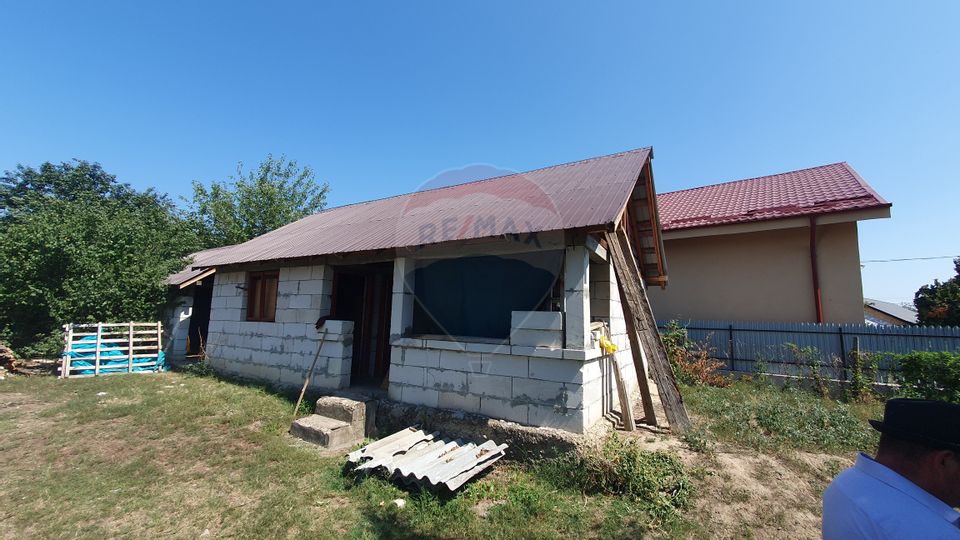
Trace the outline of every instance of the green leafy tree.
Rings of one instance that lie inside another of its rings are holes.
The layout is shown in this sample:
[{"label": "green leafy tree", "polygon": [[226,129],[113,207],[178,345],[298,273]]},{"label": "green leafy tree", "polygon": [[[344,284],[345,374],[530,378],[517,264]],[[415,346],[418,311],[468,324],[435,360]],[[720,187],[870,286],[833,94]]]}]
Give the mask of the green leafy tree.
[{"label": "green leafy tree", "polygon": [[954,265],[956,275],[944,282],[935,279],[933,284],[922,286],[915,294],[914,304],[918,312],[918,320],[920,324],[931,325],[947,325],[960,326],[960,258],[955,258]]},{"label": "green leafy tree", "polygon": [[13,348],[25,356],[56,355],[61,345],[58,329],[64,323],[115,320],[156,320],[166,300],[167,288],[163,279],[186,264],[185,256],[199,247],[191,228],[168,198],[151,190],[140,192],[118,181],[95,163],[75,161],[58,164],[45,163],[37,169],[21,166],[0,178],[0,323],[0,338],[10,342]]},{"label": "green leafy tree", "polygon": [[213,181],[208,188],[197,181],[193,182],[193,194],[189,212],[190,220],[206,248],[241,243],[321,210],[326,206],[326,196],[329,191],[329,184],[317,182],[314,171],[308,166],[300,167],[295,160],[287,160],[284,155],[278,158],[269,155],[254,170],[244,172],[242,163],[238,165],[236,174],[225,181]]}]

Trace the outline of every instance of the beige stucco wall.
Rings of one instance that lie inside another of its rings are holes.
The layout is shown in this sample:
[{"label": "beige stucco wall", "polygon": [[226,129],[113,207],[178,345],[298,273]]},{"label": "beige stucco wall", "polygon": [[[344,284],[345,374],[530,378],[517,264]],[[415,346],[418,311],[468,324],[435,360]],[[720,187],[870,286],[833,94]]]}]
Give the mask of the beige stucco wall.
[{"label": "beige stucco wall", "polygon": [[[811,273],[808,227],[777,230],[665,240],[665,248],[668,264],[669,284],[665,290],[655,287],[649,288],[649,296],[657,319],[698,319],[797,322],[816,322]],[[825,322],[864,323],[863,302],[856,221],[818,226],[817,244],[822,303]]]}]

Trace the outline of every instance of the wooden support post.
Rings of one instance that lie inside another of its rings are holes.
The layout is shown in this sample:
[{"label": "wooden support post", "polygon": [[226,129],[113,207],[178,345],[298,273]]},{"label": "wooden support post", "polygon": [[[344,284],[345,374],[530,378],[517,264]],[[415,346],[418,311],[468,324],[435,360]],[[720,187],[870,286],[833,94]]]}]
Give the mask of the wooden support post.
[{"label": "wooden support post", "polygon": [[95,362],[94,369],[94,375],[99,375],[100,365],[100,360],[103,324],[98,322],[96,329]]},{"label": "wooden support post", "polygon": [[133,358],[134,350],[133,323],[131,320],[128,330],[128,372],[133,372]]},{"label": "wooden support post", "polygon": [[155,371],[159,373],[160,371],[160,353],[162,350],[162,325],[161,321],[157,321],[156,325],[157,331],[157,350],[155,366]]},{"label": "wooden support post", "polygon": [[[609,250],[612,257],[620,291],[625,318],[628,322],[628,329],[631,333],[638,332],[650,363],[650,367],[659,392],[659,396],[671,428],[675,433],[682,433],[690,428],[690,422],[685,410],[680,392],[673,375],[670,364],[648,301],[639,269],[631,251],[629,240],[621,228],[614,233],[606,233]],[[632,321],[633,329],[629,328]]]}]

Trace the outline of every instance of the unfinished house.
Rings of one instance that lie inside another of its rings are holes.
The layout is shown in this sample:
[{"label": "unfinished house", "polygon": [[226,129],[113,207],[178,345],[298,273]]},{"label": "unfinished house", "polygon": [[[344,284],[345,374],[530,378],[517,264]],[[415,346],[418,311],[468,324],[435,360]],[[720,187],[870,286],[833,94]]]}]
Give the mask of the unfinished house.
[{"label": "unfinished house", "polygon": [[[607,235],[618,232],[632,253],[631,261],[647,284],[666,285],[666,276],[651,165],[652,149],[646,148],[536,170],[328,209],[241,244],[207,254],[188,271],[213,278],[206,341],[206,355],[213,368],[229,375],[284,386],[300,386],[317,351],[320,357],[309,388],[335,390],[351,388],[378,389],[397,402],[470,412],[531,426],[546,426],[582,433],[619,406],[615,375],[622,375],[627,394],[635,395],[647,376],[637,374],[631,348],[619,289]],[[601,334],[616,345],[616,352],[606,355],[600,345]],[[328,318],[319,330],[314,326],[320,317]]]}]

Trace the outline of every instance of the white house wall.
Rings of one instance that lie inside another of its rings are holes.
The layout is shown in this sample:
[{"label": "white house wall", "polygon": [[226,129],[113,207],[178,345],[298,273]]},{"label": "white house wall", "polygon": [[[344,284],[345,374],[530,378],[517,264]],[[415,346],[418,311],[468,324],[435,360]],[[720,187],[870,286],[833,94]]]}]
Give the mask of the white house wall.
[{"label": "white house wall", "polygon": [[[207,355],[209,364],[218,371],[241,378],[261,381],[278,386],[300,386],[317,352],[321,333],[314,326],[320,315],[329,315],[332,292],[332,274],[325,265],[280,268],[275,322],[261,322],[245,321],[246,295],[242,287],[246,286],[247,272],[218,272],[214,283],[208,334]],[[353,338],[353,322],[328,320],[325,325],[326,334],[310,387],[324,389],[337,389],[349,386]]]}]

